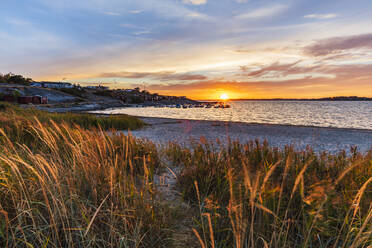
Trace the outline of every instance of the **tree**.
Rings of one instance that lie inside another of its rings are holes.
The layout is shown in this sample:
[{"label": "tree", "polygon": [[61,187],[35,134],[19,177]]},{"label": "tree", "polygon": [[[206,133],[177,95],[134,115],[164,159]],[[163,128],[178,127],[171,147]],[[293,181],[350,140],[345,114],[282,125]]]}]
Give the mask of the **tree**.
[{"label": "tree", "polygon": [[17,75],[12,73],[7,73],[9,74],[1,75],[0,76],[0,83],[16,84],[29,85],[29,84],[34,81],[30,78],[26,78],[21,75]]},{"label": "tree", "polygon": [[0,83],[6,83],[7,82],[3,74],[0,74]]}]

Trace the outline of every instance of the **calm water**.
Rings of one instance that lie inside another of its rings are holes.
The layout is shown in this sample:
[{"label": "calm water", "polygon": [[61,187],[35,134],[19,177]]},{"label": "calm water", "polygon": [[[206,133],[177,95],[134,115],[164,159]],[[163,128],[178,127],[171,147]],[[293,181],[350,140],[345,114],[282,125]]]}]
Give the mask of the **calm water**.
[{"label": "calm water", "polygon": [[174,108],[157,108],[153,107],[137,108],[119,108],[100,111],[96,111],[102,113],[121,114],[125,114],[148,117],[157,117],[183,119],[228,121],[252,123],[284,124],[326,127],[372,129],[372,102],[361,102],[339,101],[341,102],[315,101],[308,102],[298,101],[237,101],[231,103],[231,109],[199,108],[180,109]]}]

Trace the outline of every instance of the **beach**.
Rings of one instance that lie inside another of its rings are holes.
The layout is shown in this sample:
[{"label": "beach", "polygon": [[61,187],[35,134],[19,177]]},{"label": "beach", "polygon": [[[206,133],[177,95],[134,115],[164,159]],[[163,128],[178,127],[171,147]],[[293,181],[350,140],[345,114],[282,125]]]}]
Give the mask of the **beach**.
[{"label": "beach", "polygon": [[226,145],[229,139],[233,141],[238,140],[242,143],[258,139],[261,141],[267,140],[271,146],[281,148],[287,145],[293,145],[298,150],[302,150],[309,146],[316,152],[327,151],[330,153],[336,153],[343,150],[350,151],[351,147],[357,146],[359,152],[366,152],[372,147],[372,130],[341,128],[333,128],[302,126],[288,125],[263,124],[232,122],[176,119],[145,117],[138,117],[149,125],[139,130],[130,131],[133,136],[150,140],[158,144],[165,144],[168,142],[175,142],[188,145],[194,141],[198,141],[202,137],[209,141],[214,142],[218,139]]}]

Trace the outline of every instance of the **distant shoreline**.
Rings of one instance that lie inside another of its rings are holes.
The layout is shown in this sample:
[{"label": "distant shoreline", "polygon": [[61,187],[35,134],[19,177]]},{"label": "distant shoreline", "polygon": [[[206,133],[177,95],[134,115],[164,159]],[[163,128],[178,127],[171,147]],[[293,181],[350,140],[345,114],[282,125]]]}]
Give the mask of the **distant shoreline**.
[{"label": "distant shoreline", "polygon": [[[350,97],[338,97],[318,98],[281,98],[255,99],[230,99],[227,101],[372,101],[372,98],[366,97],[356,97],[352,96]],[[196,100],[201,102],[206,101],[210,101],[212,102],[217,101],[221,101],[222,100],[215,99],[213,100]]]}]

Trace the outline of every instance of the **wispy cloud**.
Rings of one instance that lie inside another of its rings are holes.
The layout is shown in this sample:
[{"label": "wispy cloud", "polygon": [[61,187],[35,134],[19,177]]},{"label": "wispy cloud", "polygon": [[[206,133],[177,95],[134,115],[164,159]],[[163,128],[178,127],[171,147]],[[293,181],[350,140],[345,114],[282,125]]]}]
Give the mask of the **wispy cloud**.
[{"label": "wispy cloud", "polygon": [[208,79],[207,78],[206,76],[200,74],[184,73],[178,73],[170,71],[154,72],[131,72],[123,71],[121,72],[115,72],[103,73],[97,76],[97,77],[102,78],[123,78],[136,79],[149,78],[162,81],[172,81],[176,80],[181,81],[204,80]]},{"label": "wispy cloud", "polygon": [[189,12],[191,13],[187,13],[185,16],[186,18],[193,19],[208,20],[212,19],[208,16],[198,12]]},{"label": "wispy cloud", "polygon": [[351,36],[336,37],[327,39],[320,40],[311,45],[304,48],[305,53],[314,56],[322,56],[339,53],[346,50],[364,48],[372,49],[372,33],[368,34],[364,34]]},{"label": "wispy cloud", "polygon": [[199,5],[206,4],[207,2],[207,0],[183,0],[183,3],[195,5]]},{"label": "wispy cloud", "polygon": [[107,11],[105,12],[103,12],[103,14],[111,16],[120,16],[120,13]]},{"label": "wispy cloud", "polygon": [[338,17],[338,15],[333,13],[328,13],[330,14],[313,14],[305,15],[304,18],[311,19],[330,19]]},{"label": "wispy cloud", "polygon": [[139,14],[143,12],[142,10],[131,10],[130,13],[135,14]]},{"label": "wispy cloud", "polygon": [[148,30],[141,30],[143,31],[138,31],[133,33],[134,35],[138,35],[151,34],[152,32]]},{"label": "wispy cloud", "polygon": [[26,26],[32,25],[31,24],[31,22],[24,20],[20,19],[16,19],[12,18],[13,19],[7,19],[6,22],[12,25],[17,26],[21,26],[19,27]]},{"label": "wispy cloud", "polygon": [[248,71],[248,68],[244,67],[240,69],[244,72],[244,76],[257,81],[263,80],[268,81],[268,79],[273,78],[274,80],[269,81],[277,81],[278,78],[282,78],[286,79],[287,76],[295,75],[302,76],[302,78],[306,80],[309,76],[313,78],[319,77],[331,79],[346,80],[350,80],[354,78],[363,77],[367,77],[372,79],[372,75],[371,71],[372,67],[372,64],[342,64],[340,65],[323,63],[320,61],[316,64],[311,64],[301,63],[304,61],[298,61],[291,63],[282,63],[276,62],[262,67],[257,70],[252,70]]},{"label": "wispy cloud", "polygon": [[274,16],[288,9],[288,5],[280,4],[274,4],[274,5],[262,7],[249,12],[238,15],[236,18],[241,19],[257,19]]}]

